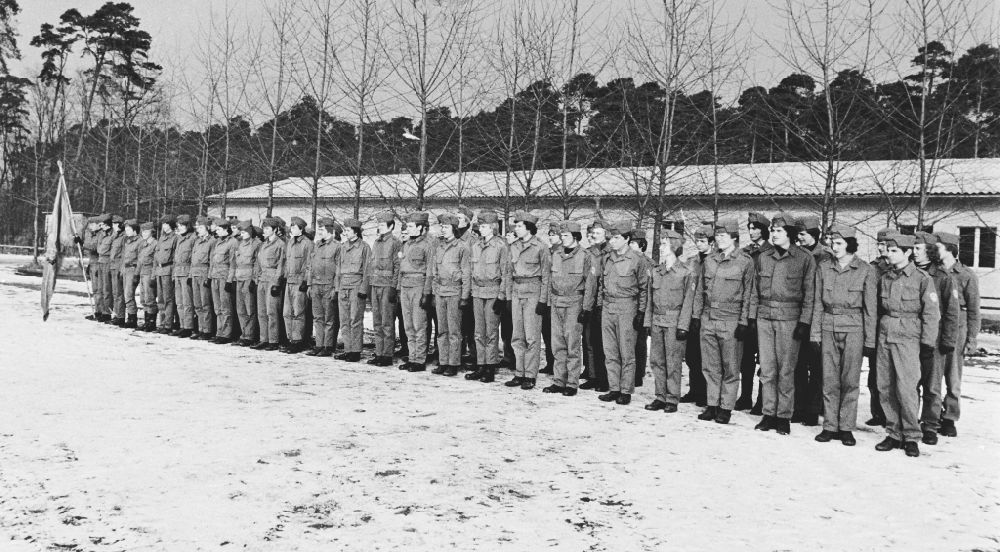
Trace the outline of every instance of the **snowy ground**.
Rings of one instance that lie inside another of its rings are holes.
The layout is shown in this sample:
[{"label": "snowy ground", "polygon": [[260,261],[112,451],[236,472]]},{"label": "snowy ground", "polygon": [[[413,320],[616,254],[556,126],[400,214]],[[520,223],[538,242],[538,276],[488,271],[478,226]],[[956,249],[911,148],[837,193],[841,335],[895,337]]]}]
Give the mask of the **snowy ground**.
[{"label": "snowy ground", "polygon": [[[651,376],[628,408],[600,403],[592,392],[566,398],[431,375],[230,347],[126,331],[82,320],[87,308],[82,283],[61,283],[54,305],[49,322],[41,323],[36,278],[14,276],[12,258],[0,256],[0,527],[0,550],[461,550],[873,550],[1000,550],[1000,372],[996,359],[976,362],[966,375],[960,437],[922,448],[920,459],[872,449],[883,433],[861,429],[856,448],[813,442],[814,429],[795,425],[790,437],[752,431],[757,419],[738,412],[729,426],[697,421],[695,408],[684,404],[676,415],[643,411],[650,398]],[[984,336],[984,345],[998,350],[998,340]]]}]

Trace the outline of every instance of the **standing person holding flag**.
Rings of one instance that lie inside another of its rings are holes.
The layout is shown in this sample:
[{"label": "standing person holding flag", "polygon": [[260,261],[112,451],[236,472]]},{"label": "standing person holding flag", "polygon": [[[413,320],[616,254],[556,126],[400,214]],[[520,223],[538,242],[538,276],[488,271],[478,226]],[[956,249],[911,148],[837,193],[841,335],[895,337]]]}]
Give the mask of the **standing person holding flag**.
[{"label": "standing person holding flag", "polygon": [[54,290],[55,282],[62,264],[62,247],[75,245],[78,251],[80,267],[87,283],[88,295],[93,307],[93,299],[89,280],[82,261],[83,252],[81,247],[84,243],[84,239],[79,235],[77,229],[60,163],[60,177],[54,201],[51,218],[48,223],[45,256],[46,262],[43,266],[43,280],[41,288],[41,304],[43,320],[47,320],[50,313],[50,303]]}]

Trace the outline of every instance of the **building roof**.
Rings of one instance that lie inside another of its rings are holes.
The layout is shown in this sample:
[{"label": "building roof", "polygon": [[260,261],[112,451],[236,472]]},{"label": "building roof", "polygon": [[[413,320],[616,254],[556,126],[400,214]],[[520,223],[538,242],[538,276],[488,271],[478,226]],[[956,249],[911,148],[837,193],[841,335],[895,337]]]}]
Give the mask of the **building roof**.
[{"label": "building roof", "polygon": [[[653,167],[627,167],[602,169],[573,169],[566,171],[565,180],[561,170],[517,171],[510,176],[510,192],[511,196],[524,196],[529,184],[534,198],[582,197],[629,197],[652,186],[654,196],[658,188]],[[791,163],[736,164],[719,166],[720,195],[726,197],[822,197],[825,183],[825,165],[821,163]],[[863,197],[919,195],[917,161],[893,161],[841,162],[838,173],[837,195]],[[934,177],[928,193],[932,196],[1000,196],[1000,158],[983,159],[948,159],[927,161]],[[433,173],[428,176],[425,198],[492,198],[505,196],[506,172],[474,172],[467,173]],[[671,166],[667,176],[666,195],[678,197],[712,196],[714,166],[708,165]],[[361,188],[361,199],[406,199],[416,196],[415,176],[408,174],[364,175]],[[320,178],[317,197],[324,200],[354,199],[355,182],[352,176],[333,176]],[[309,200],[312,196],[312,177],[294,177],[274,182],[274,197],[278,200]],[[257,201],[267,198],[267,183],[230,191],[226,201]],[[222,196],[217,194],[208,198],[218,200]]]}]

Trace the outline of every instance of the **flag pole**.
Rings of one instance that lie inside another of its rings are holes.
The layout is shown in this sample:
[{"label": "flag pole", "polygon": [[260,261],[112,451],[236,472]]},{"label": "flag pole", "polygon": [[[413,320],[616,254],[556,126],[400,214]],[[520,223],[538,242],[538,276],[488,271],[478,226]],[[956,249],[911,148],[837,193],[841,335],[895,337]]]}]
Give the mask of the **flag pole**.
[{"label": "flag pole", "polygon": [[[78,261],[85,280],[88,295],[88,299],[94,313],[98,312],[94,301],[91,282],[88,276],[87,270],[84,266],[82,259],[82,248],[80,244],[74,241],[78,252]],[[63,169],[61,161],[57,160],[57,164],[60,174],[60,180],[62,184],[66,188],[68,196],[68,187],[65,180]],[[78,236],[74,219],[70,217],[71,232],[74,236]]]}]

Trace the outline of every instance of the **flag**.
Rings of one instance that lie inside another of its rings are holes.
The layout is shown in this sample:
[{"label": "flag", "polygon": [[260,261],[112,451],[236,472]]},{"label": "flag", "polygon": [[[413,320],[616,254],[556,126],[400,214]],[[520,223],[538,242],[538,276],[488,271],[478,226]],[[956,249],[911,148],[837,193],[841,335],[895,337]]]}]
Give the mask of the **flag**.
[{"label": "flag", "polygon": [[62,248],[73,246],[76,233],[76,227],[64,177],[60,174],[58,188],[55,195],[53,208],[46,224],[46,245],[43,263],[43,279],[41,289],[41,304],[43,320],[47,320],[49,313],[49,304],[54,291],[55,282],[62,264]]}]

